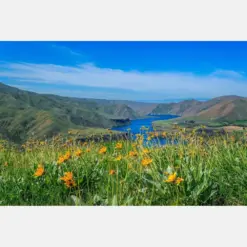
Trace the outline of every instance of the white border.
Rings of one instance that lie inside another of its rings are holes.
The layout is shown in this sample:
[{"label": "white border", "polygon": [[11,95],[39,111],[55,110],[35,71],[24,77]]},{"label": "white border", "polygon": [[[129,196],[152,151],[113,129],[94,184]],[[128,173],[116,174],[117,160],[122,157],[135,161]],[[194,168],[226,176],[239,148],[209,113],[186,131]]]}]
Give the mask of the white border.
[{"label": "white border", "polygon": [[245,240],[246,207],[140,207],[57,207],[9,207],[1,208],[0,213],[1,225],[0,223],[1,241],[2,246],[66,246],[150,246],[208,246],[244,246]]},{"label": "white border", "polygon": [[[77,1],[71,0],[66,2],[60,1],[42,0],[1,0],[0,7],[0,40],[247,40],[246,23],[247,16],[244,1],[189,0],[149,1],[120,0],[116,1],[104,0]],[[0,207],[0,233],[2,246],[106,246],[175,246],[245,246],[245,239],[246,207],[77,207]]]},{"label": "white border", "polygon": [[246,25],[246,1],[242,0],[236,0],[232,1],[226,0],[151,0],[136,1],[132,0],[72,0],[68,1],[48,0],[1,0],[0,9],[0,40],[247,40]]}]

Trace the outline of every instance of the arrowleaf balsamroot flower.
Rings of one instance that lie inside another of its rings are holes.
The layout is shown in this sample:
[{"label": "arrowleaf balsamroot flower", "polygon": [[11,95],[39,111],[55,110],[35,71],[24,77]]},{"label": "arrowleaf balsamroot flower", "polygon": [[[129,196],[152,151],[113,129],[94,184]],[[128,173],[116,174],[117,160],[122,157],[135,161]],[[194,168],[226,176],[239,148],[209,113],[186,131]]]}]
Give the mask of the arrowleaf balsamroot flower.
[{"label": "arrowleaf balsamroot flower", "polygon": [[64,156],[64,160],[66,161],[70,159],[71,158],[71,154],[70,151],[67,151],[65,155]]},{"label": "arrowleaf balsamroot flower", "polygon": [[184,179],[179,177],[178,177],[175,182],[178,186],[183,180],[184,182]]},{"label": "arrowleaf balsamroot flower", "polygon": [[115,160],[118,161],[122,160],[122,156],[120,155],[118,156],[117,156]]},{"label": "arrowleaf balsamroot flower", "polygon": [[75,152],[75,156],[80,157],[82,153],[83,152],[79,149]]},{"label": "arrowleaf balsamroot flower", "polygon": [[150,158],[144,158],[141,162],[142,166],[146,167],[152,163],[152,159]]},{"label": "arrowleaf balsamroot flower", "polygon": [[44,173],[44,168],[42,164],[39,164],[37,169],[35,173],[34,174],[35,177],[39,177],[43,175]]},{"label": "arrowleaf balsamroot flower", "polygon": [[117,148],[115,149],[122,149],[123,145],[122,143],[118,142],[115,147]]},{"label": "arrowleaf balsamroot flower", "polygon": [[178,174],[174,173],[169,175],[167,180],[164,182],[171,183],[175,182],[175,181],[177,177],[177,175]]},{"label": "arrowleaf balsamroot flower", "polygon": [[146,148],[143,149],[143,154],[147,154],[151,152]]},{"label": "arrowleaf balsamroot flower", "polygon": [[184,179],[180,177],[179,176],[178,178],[176,173],[171,174],[169,175],[167,180],[165,180],[165,182],[170,183],[174,183],[178,185],[183,181],[184,181]]},{"label": "arrowleaf balsamroot flower", "polygon": [[129,154],[130,157],[134,157],[139,155],[138,154],[137,151],[130,151]]},{"label": "arrowleaf balsamroot flower", "polygon": [[60,156],[57,162],[58,166],[59,165],[65,162],[65,160],[63,156]]},{"label": "arrowleaf balsamroot flower", "polygon": [[113,175],[117,172],[114,170],[110,170],[109,173],[109,175]]},{"label": "arrowleaf balsamroot flower", "polygon": [[70,188],[75,186],[76,184],[73,178],[73,173],[71,172],[65,172],[63,177],[59,178],[63,181],[65,182],[63,183],[67,186],[66,187]]},{"label": "arrowleaf balsamroot flower", "polygon": [[99,154],[103,154],[106,153],[107,149],[105,146],[103,147],[99,150]]}]

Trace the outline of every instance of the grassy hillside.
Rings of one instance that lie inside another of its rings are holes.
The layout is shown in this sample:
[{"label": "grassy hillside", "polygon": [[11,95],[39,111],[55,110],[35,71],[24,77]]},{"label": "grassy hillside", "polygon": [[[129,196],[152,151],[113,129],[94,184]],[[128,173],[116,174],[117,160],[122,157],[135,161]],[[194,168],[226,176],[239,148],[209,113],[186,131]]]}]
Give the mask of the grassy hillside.
[{"label": "grassy hillside", "polygon": [[33,136],[40,138],[51,137],[51,136],[61,132],[66,132],[70,128],[83,130],[87,127],[94,128],[109,128],[113,126],[119,125],[120,121],[115,120],[122,119],[122,124],[129,122],[124,119],[135,119],[140,115],[131,108],[124,104],[113,104],[109,103],[105,105],[100,104],[92,100],[64,97],[53,95],[44,95],[26,91],[11,87],[4,84],[0,83],[0,133],[7,138],[14,141],[19,142],[23,141]]},{"label": "grassy hillside", "polygon": [[189,114],[190,110],[202,104],[202,102],[194,100],[186,100],[178,103],[168,103],[158,104],[154,109],[152,112],[152,114],[165,114],[180,115],[184,115],[185,113]]},{"label": "grassy hillside", "polygon": [[153,111],[154,109],[158,104],[156,103],[151,103],[139,102],[124,100],[108,100],[98,99],[94,99],[94,101],[100,104],[105,106],[114,105],[126,105],[135,111],[138,116],[142,116],[147,115]]}]

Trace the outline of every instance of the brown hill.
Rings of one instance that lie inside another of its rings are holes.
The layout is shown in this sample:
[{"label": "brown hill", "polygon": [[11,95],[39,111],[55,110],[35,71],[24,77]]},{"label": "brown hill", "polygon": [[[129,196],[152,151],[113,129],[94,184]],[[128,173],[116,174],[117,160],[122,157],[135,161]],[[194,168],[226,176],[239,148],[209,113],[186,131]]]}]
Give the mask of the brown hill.
[{"label": "brown hill", "polygon": [[233,95],[228,96],[224,96],[215,98],[204,102],[194,100],[190,100],[184,101],[177,103],[164,104],[160,104],[151,112],[154,114],[173,114],[178,115],[182,117],[191,117],[196,116],[202,119],[205,119],[221,121],[228,121],[247,120],[247,98],[242,97]]}]

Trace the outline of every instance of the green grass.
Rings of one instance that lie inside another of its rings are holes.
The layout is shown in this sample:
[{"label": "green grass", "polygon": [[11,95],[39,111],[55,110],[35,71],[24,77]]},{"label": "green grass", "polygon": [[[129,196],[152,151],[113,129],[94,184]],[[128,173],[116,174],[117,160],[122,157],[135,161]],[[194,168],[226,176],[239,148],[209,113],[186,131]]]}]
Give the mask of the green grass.
[{"label": "green grass", "polygon": [[[203,125],[208,127],[211,128],[221,128],[227,126],[231,126],[247,127],[247,120],[225,121],[227,120],[221,119],[223,120],[211,120],[208,118],[202,118],[199,116],[196,116],[192,117],[185,117],[167,120],[163,120],[155,121],[153,123],[153,127],[157,130],[163,131],[162,130],[168,131],[172,130],[173,124],[176,123],[181,127],[184,128],[190,128],[199,127]],[[190,121],[192,120],[196,122],[193,124],[186,123],[185,121]]]},{"label": "green grass", "polygon": [[[21,143],[34,136],[40,139],[47,138],[59,133],[66,133],[71,128],[80,130],[86,127],[91,128],[95,128],[95,132],[100,128],[102,129],[129,123],[127,119],[135,119],[141,115],[127,105],[123,103],[112,102],[107,100],[102,100],[86,99],[63,97],[55,95],[49,95],[39,94],[22,90],[12,87],[0,83],[0,135],[2,135],[6,138],[17,143]],[[122,121],[116,121],[120,119]]]},{"label": "green grass", "polygon": [[[47,143],[30,141],[26,143],[23,150],[7,143],[1,144],[0,155],[0,205],[139,205],[247,205],[247,146],[245,141],[246,131],[236,138],[229,136],[208,138],[181,131],[174,134],[166,133],[171,140],[178,139],[187,143],[181,142],[177,145],[168,145],[161,147],[150,147],[147,154],[141,142],[122,141],[122,149],[116,149],[116,142],[100,143],[86,143],[82,144],[74,143],[69,139],[55,138]],[[64,172],[72,172],[75,186],[68,189],[60,178],[64,176]],[[179,184],[167,181],[170,175],[175,174],[184,180]],[[65,162],[58,165],[57,160],[68,151],[73,155]],[[44,174],[39,177],[33,176],[39,163],[44,166]],[[100,155],[99,151],[102,146],[106,146],[106,153]],[[128,152],[136,150],[137,156],[130,156]],[[74,152],[81,149],[82,153],[78,158]],[[152,161],[144,166],[143,161]],[[121,155],[122,160],[115,160]]]},{"label": "green grass", "polygon": [[238,120],[236,121],[235,121],[231,124],[242,127],[247,127],[247,120]]}]

